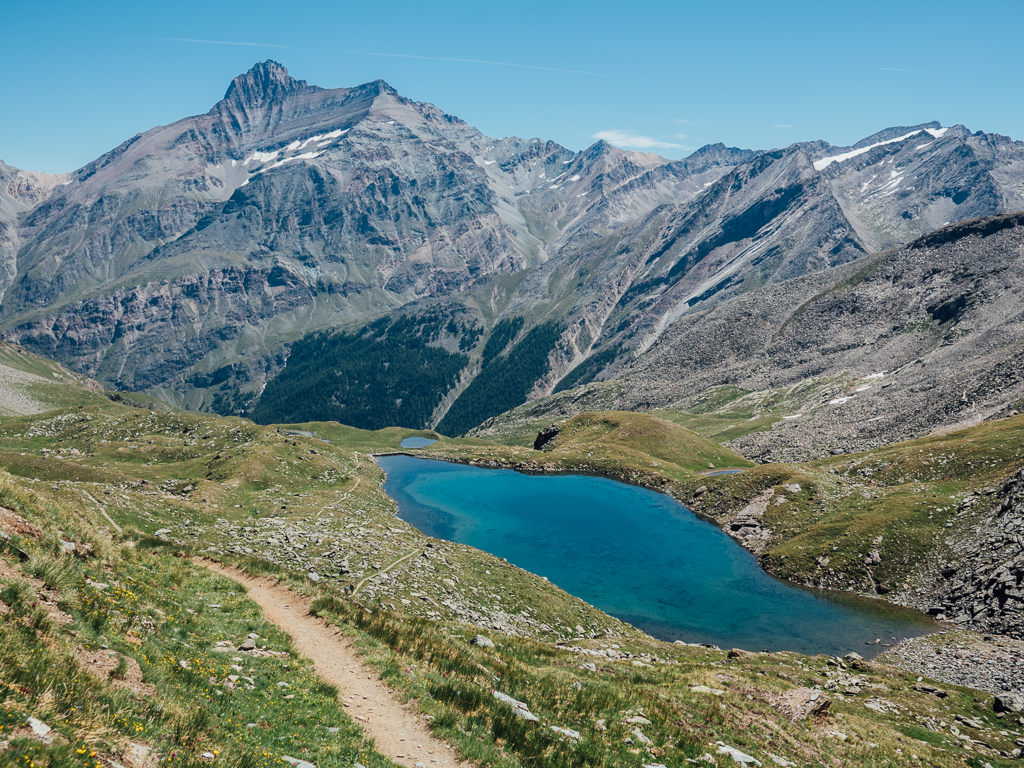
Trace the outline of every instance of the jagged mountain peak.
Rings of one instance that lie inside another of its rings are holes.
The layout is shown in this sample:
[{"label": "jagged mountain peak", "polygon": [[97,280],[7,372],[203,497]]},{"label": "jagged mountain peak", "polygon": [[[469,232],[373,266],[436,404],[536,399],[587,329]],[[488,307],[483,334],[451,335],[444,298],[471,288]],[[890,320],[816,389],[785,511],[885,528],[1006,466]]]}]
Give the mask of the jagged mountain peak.
[{"label": "jagged mountain peak", "polygon": [[234,78],[228,87],[224,97],[214,108],[213,112],[226,103],[236,105],[244,109],[262,106],[293,94],[322,91],[321,87],[309,85],[306,81],[293,78],[288,72],[287,68],[274,60],[267,60],[256,64],[248,71]]},{"label": "jagged mountain peak", "polygon": [[399,92],[383,79],[377,79],[363,84],[352,89],[353,91],[362,92],[368,95],[376,96],[385,95],[400,97]]}]

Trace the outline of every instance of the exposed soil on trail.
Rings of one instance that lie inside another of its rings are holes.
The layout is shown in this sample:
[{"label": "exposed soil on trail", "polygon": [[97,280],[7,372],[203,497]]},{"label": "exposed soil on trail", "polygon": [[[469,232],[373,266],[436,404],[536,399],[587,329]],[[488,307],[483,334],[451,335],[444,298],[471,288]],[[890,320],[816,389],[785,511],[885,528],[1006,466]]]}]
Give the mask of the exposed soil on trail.
[{"label": "exposed soil on trail", "polygon": [[431,734],[423,715],[399,701],[374,670],[363,662],[347,638],[335,627],[309,614],[311,599],[298,595],[270,578],[256,578],[214,562],[197,558],[194,562],[231,578],[246,587],[249,597],[261,606],[267,619],[282,627],[292,638],[296,648],[313,661],[318,675],[338,687],[348,712],[374,741],[376,750],[398,764],[412,768],[418,763],[429,767],[440,766],[469,768],[474,764],[460,759],[456,750]]}]

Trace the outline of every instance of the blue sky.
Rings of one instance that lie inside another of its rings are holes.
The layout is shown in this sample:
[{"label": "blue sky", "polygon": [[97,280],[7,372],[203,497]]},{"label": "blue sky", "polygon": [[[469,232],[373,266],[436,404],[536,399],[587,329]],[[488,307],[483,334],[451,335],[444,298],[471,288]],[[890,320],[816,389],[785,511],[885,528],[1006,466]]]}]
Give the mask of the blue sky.
[{"label": "blue sky", "polygon": [[1024,6],[1019,0],[977,0],[969,5],[938,0],[869,0],[856,3],[732,0],[713,2],[472,2],[163,2],[63,2],[0,0],[3,23],[3,71],[0,77],[0,158],[16,167],[49,172],[72,171],[136,133],[208,110],[223,94],[231,78],[267,57],[282,62],[294,76],[324,87],[345,87],[382,77],[408,98],[431,102],[494,136],[542,137],[579,151],[603,136],[617,145],[679,158],[705,143],[765,149],[818,138],[845,146],[885,127],[936,120],[1024,139],[1024,57],[1021,52]]}]

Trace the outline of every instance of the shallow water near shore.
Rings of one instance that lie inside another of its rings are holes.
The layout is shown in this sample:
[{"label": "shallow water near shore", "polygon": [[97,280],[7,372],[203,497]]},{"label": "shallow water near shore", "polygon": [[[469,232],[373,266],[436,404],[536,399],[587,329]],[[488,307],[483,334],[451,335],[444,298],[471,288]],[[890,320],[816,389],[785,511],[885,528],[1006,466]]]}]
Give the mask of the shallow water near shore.
[{"label": "shallow water near shore", "polygon": [[875,600],[799,588],[770,576],[758,567],[755,558],[714,525],[701,520],[668,495],[598,477],[578,475],[537,476],[397,455],[377,458],[388,477],[384,489],[398,504],[400,517],[430,536],[473,546],[550,580],[568,592],[658,638],[669,641],[713,643],[719,647],[841,655],[854,650],[868,659],[899,639],[935,631],[936,624],[922,614]]}]

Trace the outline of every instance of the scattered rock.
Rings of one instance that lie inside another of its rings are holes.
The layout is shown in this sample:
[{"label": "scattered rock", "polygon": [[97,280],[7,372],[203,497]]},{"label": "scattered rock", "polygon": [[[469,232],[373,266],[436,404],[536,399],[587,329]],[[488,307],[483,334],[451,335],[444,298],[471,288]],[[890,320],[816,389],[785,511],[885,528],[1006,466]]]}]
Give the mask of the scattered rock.
[{"label": "scattered rock", "polygon": [[534,722],[539,722],[539,718],[530,711],[526,703],[518,701],[511,697],[494,689],[491,694],[497,699],[511,706],[514,714],[519,718]]},{"label": "scattered rock", "polygon": [[693,692],[716,695],[716,696],[720,696],[724,694],[723,690],[711,688],[707,686],[703,685],[698,685],[694,686],[691,686],[691,691]]},{"label": "scattered rock", "polygon": [[1024,712],[1024,694],[1014,692],[994,696],[993,710],[997,712],[1010,712],[1015,713]]},{"label": "scattered rock", "polygon": [[41,721],[33,717],[29,717],[27,723],[32,733],[36,737],[48,743],[52,738],[52,729]]},{"label": "scattered rock", "polygon": [[776,707],[794,722],[811,717],[823,716],[829,711],[832,701],[824,692],[808,688],[797,688],[786,692],[777,699]]},{"label": "scattered rock", "polygon": [[496,646],[493,641],[489,638],[485,636],[477,634],[472,640],[471,644],[476,646],[492,648]]},{"label": "scattered rock", "polygon": [[[940,698],[946,698],[948,695],[947,691],[931,685],[923,683],[917,683],[912,687],[916,691],[930,694]],[[1011,710],[1015,712],[1020,710]]]},{"label": "scattered rock", "polygon": [[727,755],[732,758],[735,762],[745,765],[750,765],[761,766],[762,764],[759,760],[733,747],[726,745],[721,741],[717,742],[718,749],[718,753]]},{"label": "scattered rock", "polygon": [[247,638],[239,645],[238,650],[243,651],[247,651],[256,649],[256,643],[252,637]]},{"label": "scattered rock", "polygon": [[971,728],[978,730],[983,730],[985,727],[985,723],[978,719],[973,719],[956,713],[955,717],[958,722]]},{"label": "scattered rock", "polygon": [[554,726],[550,726],[551,730],[565,736],[570,739],[575,741],[579,741],[583,738],[580,733],[571,729]]}]

